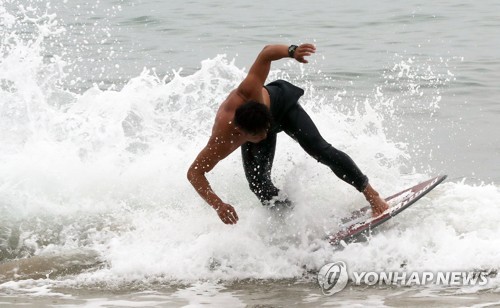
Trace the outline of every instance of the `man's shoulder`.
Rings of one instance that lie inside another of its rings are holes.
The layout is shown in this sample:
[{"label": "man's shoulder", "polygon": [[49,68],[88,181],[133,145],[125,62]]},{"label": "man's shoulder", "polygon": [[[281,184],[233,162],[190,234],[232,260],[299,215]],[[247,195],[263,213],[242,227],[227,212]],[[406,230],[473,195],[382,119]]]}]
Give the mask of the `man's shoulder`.
[{"label": "man's shoulder", "polygon": [[245,98],[242,94],[237,91],[239,90],[233,90],[227,97],[223,102],[219,108],[218,115],[218,117],[220,113],[223,114],[233,117],[235,112],[238,107],[244,103],[246,99]]},{"label": "man's shoulder", "polygon": [[212,136],[217,136],[226,135],[230,133],[230,129],[232,125],[232,121],[233,121],[236,108],[234,102],[231,101],[229,96],[223,103],[220,107],[216,115],[213,126],[212,132]]}]

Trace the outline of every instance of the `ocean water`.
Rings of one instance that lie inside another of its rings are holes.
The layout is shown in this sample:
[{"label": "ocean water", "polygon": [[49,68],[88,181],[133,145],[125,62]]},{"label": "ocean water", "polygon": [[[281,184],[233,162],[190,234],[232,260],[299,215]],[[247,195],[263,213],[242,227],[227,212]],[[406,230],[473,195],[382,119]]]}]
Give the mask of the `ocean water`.
[{"label": "ocean water", "polygon": [[[0,305],[64,306],[277,306],[360,305],[383,306],[440,305],[498,305],[500,301],[500,280],[496,275],[500,266],[500,139],[499,134],[500,98],[500,1],[347,2],[323,1],[206,1],[100,0],[40,1],[0,0]],[[225,226],[186,181],[186,170],[207,140],[217,108],[231,90],[238,85],[264,44],[315,43],[318,51],[305,66],[287,58],[274,63],[269,79],[285,78],[306,90],[301,102],[328,141],[351,156],[383,195],[387,196],[438,174],[448,174],[448,180],[398,217],[384,224],[368,242],[351,244],[339,250],[322,239],[327,233],[337,231],[339,219],[365,204],[363,197],[310,157],[286,135],[279,136],[273,174],[274,182],[296,202],[295,210],[278,217],[262,207],[248,188],[238,150],[207,175],[215,191],[236,209],[241,220],[235,226]],[[486,271],[490,282],[484,287],[435,287],[388,288],[352,285],[334,297],[323,296],[316,282],[316,273],[324,264],[343,259],[351,271]]]}]

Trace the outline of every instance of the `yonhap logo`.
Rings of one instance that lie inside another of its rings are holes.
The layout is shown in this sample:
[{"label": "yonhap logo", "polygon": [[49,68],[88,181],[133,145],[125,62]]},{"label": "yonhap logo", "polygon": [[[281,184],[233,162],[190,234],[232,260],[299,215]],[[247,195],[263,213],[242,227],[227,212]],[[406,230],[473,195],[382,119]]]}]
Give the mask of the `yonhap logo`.
[{"label": "yonhap logo", "polygon": [[[379,272],[373,271],[352,271],[351,276],[352,285],[357,286],[366,285],[368,286],[381,285],[419,286],[432,284],[436,285],[451,286],[485,286],[489,282],[488,277],[488,273],[481,271],[477,272],[471,271],[424,271],[420,272],[416,271],[383,271]],[[347,271],[346,263],[339,261],[326,264],[318,271],[318,282],[324,295],[332,295],[341,291],[345,288],[350,277]]]},{"label": "yonhap logo", "polygon": [[321,288],[324,295],[332,295],[342,290],[346,287],[348,280],[347,268],[345,263],[341,261],[337,261],[339,262],[329,263],[324,265],[320,270],[318,274],[318,282]]}]

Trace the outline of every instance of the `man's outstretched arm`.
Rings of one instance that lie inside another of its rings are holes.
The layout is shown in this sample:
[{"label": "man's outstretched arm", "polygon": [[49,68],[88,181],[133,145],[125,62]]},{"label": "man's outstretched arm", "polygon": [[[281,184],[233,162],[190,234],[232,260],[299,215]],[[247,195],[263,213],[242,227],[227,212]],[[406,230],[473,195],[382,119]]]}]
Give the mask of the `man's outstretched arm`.
[{"label": "man's outstretched arm", "polygon": [[[260,91],[266,80],[270,71],[271,66],[271,62],[289,57],[289,46],[285,45],[266,45],[259,54],[257,58],[251,67],[247,76],[242,82],[237,89],[240,94],[247,99],[252,99],[260,97]],[[310,44],[302,44],[296,48],[293,54],[294,59],[302,63],[308,63],[308,61],[304,58],[314,53],[316,49],[314,45]]]}]

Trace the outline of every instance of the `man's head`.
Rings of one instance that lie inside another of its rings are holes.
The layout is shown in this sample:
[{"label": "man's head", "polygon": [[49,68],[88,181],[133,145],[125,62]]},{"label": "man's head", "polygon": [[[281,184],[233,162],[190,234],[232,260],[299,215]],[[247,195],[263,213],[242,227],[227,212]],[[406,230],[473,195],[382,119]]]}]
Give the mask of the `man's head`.
[{"label": "man's head", "polygon": [[246,102],[242,105],[236,109],[234,120],[234,124],[240,129],[244,132],[254,136],[261,135],[267,135],[267,131],[271,124],[271,114],[268,107],[256,101],[251,101]]}]

